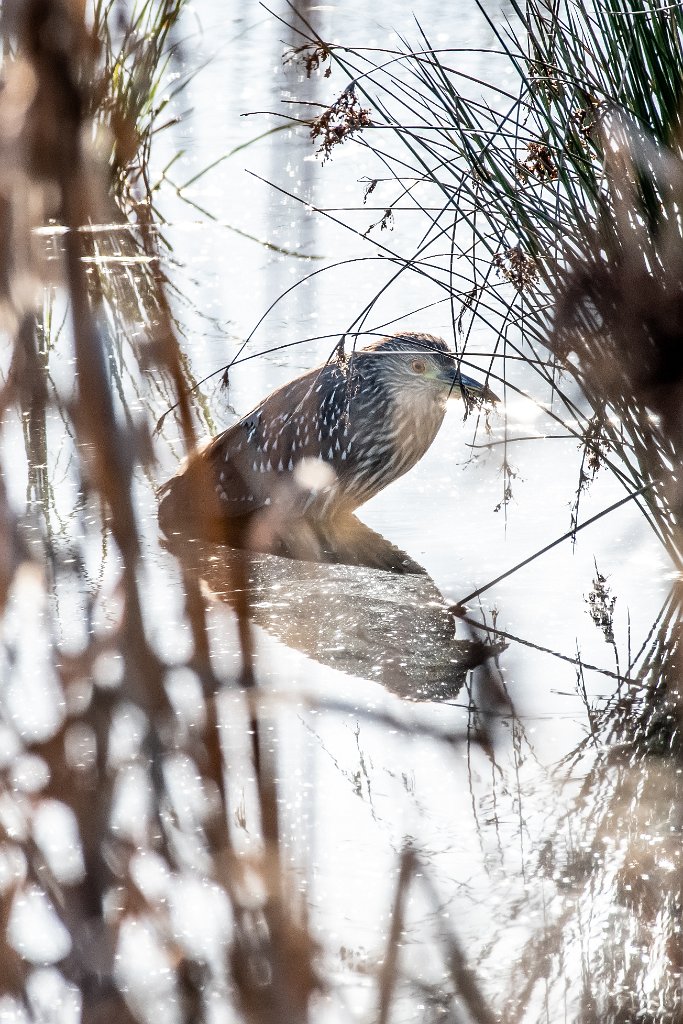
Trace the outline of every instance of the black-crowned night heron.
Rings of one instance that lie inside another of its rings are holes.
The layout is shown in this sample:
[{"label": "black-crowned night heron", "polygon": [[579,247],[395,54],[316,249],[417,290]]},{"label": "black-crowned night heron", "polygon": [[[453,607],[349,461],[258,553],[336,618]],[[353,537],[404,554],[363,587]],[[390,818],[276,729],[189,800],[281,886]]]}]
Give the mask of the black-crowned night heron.
[{"label": "black-crowned night heron", "polygon": [[192,456],[183,468],[162,488],[160,511],[161,527],[169,534],[197,500],[198,481],[203,478],[205,491],[200,503],[211,521],[220,518],[225,523],[280,504],[287,514],[327,521],[354,510],[413,467],[430,447],[443,421],[447,401],[450,397],[480,402],[498,400],[487,387],[459,372],[452,352],[441,338],[421,333],[404,333],[384,339],[350,355],[347,362],[329,362],[306,373],[276,390],[249,413]]}]

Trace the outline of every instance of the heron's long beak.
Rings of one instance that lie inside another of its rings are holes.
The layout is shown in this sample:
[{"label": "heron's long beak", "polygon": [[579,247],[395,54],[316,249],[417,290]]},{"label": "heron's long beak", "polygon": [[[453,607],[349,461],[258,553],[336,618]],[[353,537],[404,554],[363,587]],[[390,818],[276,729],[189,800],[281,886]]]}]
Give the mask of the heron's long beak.
[{"label": "heron's long beak", "polygon": [[500,400],[488,386],[460,373],[453,366],[452,370],[443,372],[443,377],[451,387],[451,397],[456,398],[464,397],[470,401],[481,402],[498,403]]}]

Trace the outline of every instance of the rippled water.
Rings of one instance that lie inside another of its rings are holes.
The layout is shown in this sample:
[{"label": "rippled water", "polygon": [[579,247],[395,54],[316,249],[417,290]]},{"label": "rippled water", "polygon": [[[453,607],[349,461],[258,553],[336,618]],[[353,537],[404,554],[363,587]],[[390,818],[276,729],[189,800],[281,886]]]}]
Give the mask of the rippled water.
[{"label": "rippled water", "polygon": [[[514,1020],[574,1021],[594,970],[597,1007],[609,985],[639,985],[654,1001],[666,964],[644,890],[664,886],[680,855],[672,834],[676,787],[666,761],[647,767],[611,762],[595,774],[594,759],[607,740],[603,714],[610,701],[629,695],[614,679],[645,642],[668,589],[669,565],[638,511],[626,505],[486,591],[470,608],[508,635],[495,660],[495,675],[516,710],[493,703],[479,677],[463,671],[439,702],[410,702],[453,655],[441,632],[445,610],[568,530],[582,455],[546,414],[536,378],[522,365],[507,372],[530,398],[511,395],[487,428],[453,402],[438,438],[419,466],[360,510],[360,519],[425,568],[427,576],[391,578],[372,570],[259,559],[256,568],[257,680],[272,697],[284,842],[303,887],[333,996],[319,1007],[320,1020],[375,1020],[373,974],[384,955],[402,849],[415,851],[421,862],[405,912],[400,964],[407,980],[400,991],[395,1020],[448,1020],[453,958],[463,951],[483,991]],[[160,193],[168,251],[164,268],[176,290],[173,309],[182,327],[189,375],[197,382],[231,361],[247,337],[250,360],[232,368],[227,390],[214,375],[199,387],[194,408],[206,434],[223,429],[279,384],[328,356],[339,336],[392,275],[374,243],[409,253],[424,229],[415,210],[395,211],[393,231],[362,233],[382,216],[390,189],[382,185],[363,203],[364,180],[379,174],[372,153],[350,141],[322,166],[305,129],[281,131],[245,146],[280,121],[288,96],[329,103],[346,84],[338,73],[306,83],[295,68],[282,69],[281,53],[296,37],[261,7],[200,1],[186,20],[185,66],[200,69],[174,105],[181,121],[160,136],[152,160],[155,174],[181,151],[168,176],[179,186],[230,153],[186,190],[192,207],[167,188]],[[176,562],[159,541],[154,488],[176,469],[183,453],[176,422],[168,417],[155,443],[160,465],[137,479],[137,506],[144,537],[146,622],[163,657],[181,662],[190,648],[187,628],[178,627],[181,591]],[[113,336],[111,355],[126,410],[154,424],[169,406],[165,388],[141,384],[125,355],[146,309],[134,311],[130,274],[144,292],[144,267],[122,233],[102,231],[100,254],[117,257],[107,272],[128,326],[126,338]],[[367,47],[396,45],[395,32],[417,37],[408,6],[381,2],[315,6],[308,11],[325,37]],[[452,338],[450,307],[426,280],[405,273],[373,309],[369,329],[403,324]],[[214,598],[209,632],[217,664],[237,665],[239,648],[228,601],[228,555],[217,548],[192,553]],[[57,542],[69,545],[75,499],[60,418],[51,413],[48,517]],[[418,15],[440,46],[491,46],[490,30],[474,4],[459,5],[457,14],[429,2]],[[227,911],[201,888],[177,896],[179,927],[195,942],[218,948]],[[116,616],[115,558],[104,545],[89,552],[82,585],[97,588],[94,617],[105,624]],[[245,856],[254,847],[253,780],[234,771],[230,782],[237,840]],[[229,761],[245,747],[243,695],[227,691],[221,708]],[[613,644],[589,615],[588,596],[598,569],[615,598]],[[64,640],[78,648],[84,596],[73,582],[57,592]],[[623,496],[604,471],[581,500],[582,520]],[[467,348],[474,376],[485,373],[494,338],[479,324]],[[472,76],[505,81],[504,62],[472,53],[459,58]],[[13,480],[14,500],[44,499],[37,453],[29,477]],[[122,948],[132,988],[147,986],[150,974],[131,969],[140,948],[128,934]],[[505,505],[501,448],[506,416],[508,436],[526,438],[507,447],[515,478]],[[136,833],[135,785],[131,785],[120,826]],[[39,693],[39,683],[20,667],[12,686]],[[178,673],[177,700],[192,704],[192,685]],[[191,807],[194,789],[179,765],[177,785]],[[503,26],[507,5],[486,5],[493,22]],[[608,941],[611,931],[632,953],[621,960]],[[29,597],[16,617],[41,616]],[[635,972],[632,959],[648,955],[650,972]],[[458,643],[465,650],[473,637],[459,622]],[[322,272],[285,295],[287,289],[318,269]],[[529,979],[538,981],[525,1003],[522,994]],[[64,316],[57,292],[52,321]],[[492,746],[478,732],[487,723]]]}]

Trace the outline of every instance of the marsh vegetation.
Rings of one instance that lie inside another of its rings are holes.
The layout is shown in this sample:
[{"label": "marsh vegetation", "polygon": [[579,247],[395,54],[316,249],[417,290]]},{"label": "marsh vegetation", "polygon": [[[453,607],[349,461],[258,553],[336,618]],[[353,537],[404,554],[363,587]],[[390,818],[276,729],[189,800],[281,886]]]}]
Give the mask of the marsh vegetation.
[{"label": "marsh vegetation", "polygon": [[[455,41],[445,13],[428,5],[418,24],[390,5],[332,11],[283,6],[226,12],[220,4],[168,0],[4,0],[0,123],[0,265],[2,453],[0,480],[0,908],[0,1014],[10,1022],[191,1021],[472,1021],[678,1024],[683,1018],[680,621],[683,278],[682,9],[649,1],[469,6]],[[157,489],[202,438],[232,423],[266,393],[315,363],[410,324],[452,338],[464,372],[487,377],[504,400],[496,414],[450,412],[433,449],[410,475],[373,500],[319,562],[298,532],[287,559],[190,537],[170,544],[157,527]]]}]

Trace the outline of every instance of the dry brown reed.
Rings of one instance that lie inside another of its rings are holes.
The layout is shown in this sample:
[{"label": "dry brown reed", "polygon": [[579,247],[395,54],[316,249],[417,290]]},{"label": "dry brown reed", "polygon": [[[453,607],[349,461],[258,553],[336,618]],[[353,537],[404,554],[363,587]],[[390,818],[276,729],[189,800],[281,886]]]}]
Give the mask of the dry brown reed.
[{"label": "dry brown reed", "polygon": [[[168,667],[151,646],[144,620],[139,576],[140,538],[132,496],[133,473],[149,456],[139,434],[120,423],[98,316],[103,292],[90,286],[83,259],[92,253],[92,240],[83,229],[115,218],[106,168],[85,140],[91,133],[91,117],[102,97],[93,94],[93,82],[101,86],[100,41],[87,29],[84,5],[63,0],[32,0],[3,6],[6,54],[1,116],[13,132],[1,152],[3,229],[2,250],[4,319],[14,326],[12,363],[3,394],[3,407],[19,402],[31,439],[40,434],[49,400],[45,355],[39,348],[34,296],[45,268],[34,258],[35,229],[54,217],[65,227],[59,279],[69,296],[76,393],[68,409],[83,491],[98,507],[119,553],[121,614],[117,626],[104,637],[91,628],[85,647],[75,655],[53,650],[67,712],[56,730],[45,739],[25,739],[24,749],[41,758],[49,775],[38,802],[53,799],[71,810],[77,824],[83,860],[82,876],[71,884],[59,884],[31,836],[31,816],[23,842],[4,829],[3,852],[22,851],[24,868],[3,893],[3,989],[30,1010],[26,987],[31,965],[8,945],[8,921],[13,902],[32,884],[46,894],[68,935],[70,950],[60,963],[61,974],[80,994],[83,1022],[135,1020],[144,1009],[128,1003],[116,974],[117,935],[126,918],[158,915],[134,880],[130,864],[137,851],[111,831],[117,774],[109,759],[114,718],[132,707],[142,715],[141,761],[153,795],[148,842],[175,873],[182,868],[161,809],[171,802],[163,769],[169,753],[183,748],[198,772],[203,788],[218,795],[214,806],[201,823],[201,832],[212,862],[209,874],[228,894],[235,920],[231,975],[245,1018],[261,1021],[305,1020],[308,999],[317,982],[311,964],[313,945],[305,929],[295,923],[280,860],[274,766],[270,750],[262,741],[263,724],[252,703],[250,727],[261,814],[264,855],[251,864],[263,895],[256,906],[241,878],[229,831],[217,707],[218,682],[208,656],[204,603],[196,581],[186,579],[187,608],[194,644],[192,663],[202,683],[205,711],[202,734],[180,745],[165,682]],[[194,431],[180,355],[161,274],[155,271],[147,283],[156,315],[141,369],[144,374],[163,374],[172,384],[187,448],[194,444]],[[190,962],[176,944],[168,921],[157,921],[163,944],[176,961],[176,982],[183,1019],[197,1021],[206,1014],[203,964]],[[138,143],[130,147],[137,114],[115,104],[117,95],[107,92],[119,179],[140,156]],[[3,596],[6,601],[25,553],[3,490]],[[242,657],[241,685],[254,688],[245,581],[236,578]],[[98,683],[97,662],[104,654],[121,662],[120,684],[111,689]],[[77,735],[86,743],[83,756],[74,762],[69,752]],[[88,693],[83,705],[74,706],[75,691]],[[148,212],[137,203],[137,212],[149,228]]]}]

